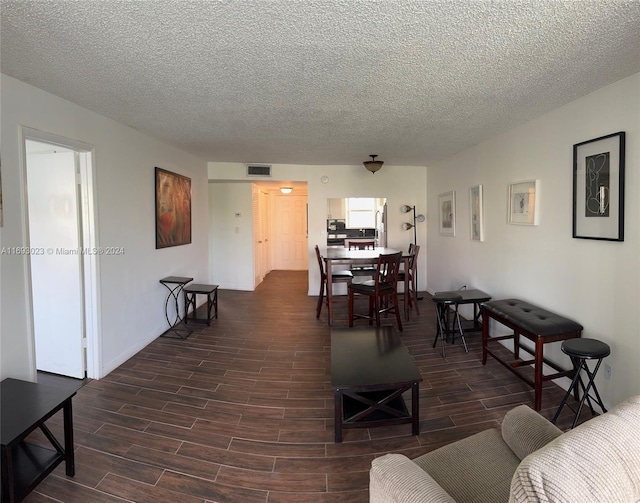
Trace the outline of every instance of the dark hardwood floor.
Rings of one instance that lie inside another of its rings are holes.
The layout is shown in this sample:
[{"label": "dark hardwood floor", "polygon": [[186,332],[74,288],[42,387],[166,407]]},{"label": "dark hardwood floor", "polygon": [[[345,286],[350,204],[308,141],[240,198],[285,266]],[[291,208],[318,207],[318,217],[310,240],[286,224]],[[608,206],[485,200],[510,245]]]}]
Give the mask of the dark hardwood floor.
[{"label": "dark hardwood floor", "polygon": [[[469,354],[458,343],[448,346],[446,360],[432,346],[435,330],[435,312],[427,294],[420,302],[421,315],[406,322],[401,336],[425,379],[420,386],[421,435],[411,436],[411,425],[345,430],[343,444],[333,443],[333,398],[330,385],[330,330],[326,322],[326,307],[318,321],[315,317],[316,298],[307,296],[307,272],[272,272],[255,292],[225,291],[219,292],[219,320],[198,328],[186,341],[160,337],[102,380],[93,380],[81,387],[73,401],[76,460],[76,477],[67,477],[61,465],[25,501],[29,502],[102,503],[115,502],[157,503],[206,502],[232,503],[368,502],[368,472],[372,458],[394,451],[414,457],[476,432],[498,426],[504,414],[517,404],[533,404],[533,391],[493,360],[482,366],[480,335],[468,336]],[[545,388],[542,414],[551,418],[565,391],[550,382]],[[338,303],[336,326],[346,326],[346,303]],[[61,413],[48,422],[55,435],[62,435]],[[566,407],[558,426],[568,429],[573,414]],[[32,440],[44,442],[36,433]]]}]

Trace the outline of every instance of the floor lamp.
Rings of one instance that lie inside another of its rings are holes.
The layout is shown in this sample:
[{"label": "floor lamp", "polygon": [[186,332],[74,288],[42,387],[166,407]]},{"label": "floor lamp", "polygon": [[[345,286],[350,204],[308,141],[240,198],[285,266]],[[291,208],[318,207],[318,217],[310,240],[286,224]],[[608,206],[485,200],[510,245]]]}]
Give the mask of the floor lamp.
[{"label": "floor lamp", "polygon": [[[413,219],[412,223],[408,223],[406,222],[402,224],[403,230],[409,230],[413,228],[414,237],[413,238],[413,244],[417,246],[417,231],[416,226],[417,222],[424,222],[426,217],[422,214],[416,214],[416,210],[415,206],[405,205],[401,207],[401,213],[407,213],[411,212]],[[418,291],[417,280],[417,274],[414,279],[416,292]],[[422,300],[422,297],[418,297],[418,300]]]}]

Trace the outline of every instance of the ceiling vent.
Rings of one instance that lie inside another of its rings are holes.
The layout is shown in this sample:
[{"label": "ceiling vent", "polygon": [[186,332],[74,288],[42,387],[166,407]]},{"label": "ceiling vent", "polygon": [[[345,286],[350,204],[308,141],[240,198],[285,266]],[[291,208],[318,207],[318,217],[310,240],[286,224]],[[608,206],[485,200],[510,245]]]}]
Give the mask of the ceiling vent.
[{"label": "ceiling vent", "polygon": [[247,176],[266,177],[271,177],[271,165],[248,164],[247,167]]}]

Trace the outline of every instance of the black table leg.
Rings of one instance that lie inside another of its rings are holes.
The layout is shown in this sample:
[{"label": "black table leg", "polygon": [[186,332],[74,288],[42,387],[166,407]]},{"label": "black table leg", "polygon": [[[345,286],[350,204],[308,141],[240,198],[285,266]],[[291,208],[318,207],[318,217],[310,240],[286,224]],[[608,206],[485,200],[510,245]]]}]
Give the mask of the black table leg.
[{"label": "black table leg", "polygon": [[343,410],[343,394],[341,389],[335,389],[334,392],[334,399],[335,403],[334,407],[335,415],[334,420],[335,424],[334,428],[335,432],[335,443],[342,443],[342,432]]},{"label": "black table leg", "polygon": [[75,460],[74,445],[73,428],[72,405],[71,398],[65,402],[63,409],[64,433],[66,476],[75,476]]},{"label": "black table leg", "polygon": [[420,426],[419,421],[419,383],[415,381],[412,385],[412,434],[415,436],[419,435]]}]

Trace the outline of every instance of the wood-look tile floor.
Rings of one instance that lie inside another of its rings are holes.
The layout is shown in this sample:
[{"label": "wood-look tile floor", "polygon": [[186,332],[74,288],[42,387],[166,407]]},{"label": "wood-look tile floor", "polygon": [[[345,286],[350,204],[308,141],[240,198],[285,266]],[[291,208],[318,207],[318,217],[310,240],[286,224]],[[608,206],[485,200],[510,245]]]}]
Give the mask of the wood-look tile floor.
[{"label": "wood-look tile floor", "polygon": [[[160,337],[102,380],[94,380],[81,387],[73,401],[76,466],[76,477],[66,477],[62,465],[46,478],[25,501],[35,502],[237,503],[368,502],[368,472],[372,459],[391,451],[414,457],[481,430],[498,426],[504,414],[518,403],[533,404],[533,391],[495,361],[482,366],[480,335],[468,335],[469,353],[465,353],[459,341],[447,347],[446,359],[432,345],[435,332],[435,313],[428,294],[419,302],[420,316],[413,312],[401,335],[424,378],[420,386],[421,435],[411,436],[411,425],[345,430],[343,444],[333,443],[333,398],[330,383],[330,330],[326,322],[326,305],[319,320],[315,318],[316,298],[307,296],[307,272],[272,271],[255,292],[219,291],[219,320],[198,328],[186,341]],[[544,391],[542,414],[551,418],[565,391],[549,382]],[[345,302],[337,304],[335,326],[347,326]],[[61,413],[47,422],[56,435],[62,436]],[[567,429],[574,413],[566,407],[558,426]],[[46,442],[35,433],[33,441]]]}]

